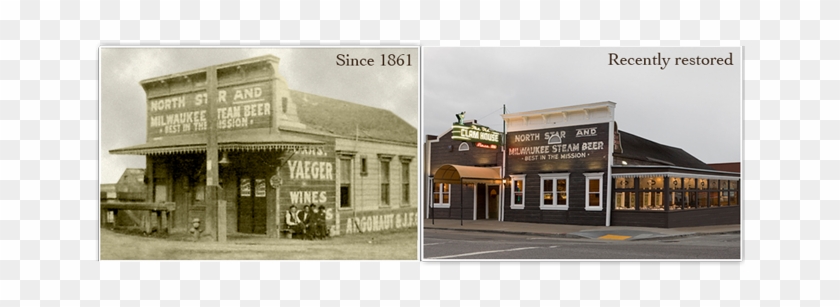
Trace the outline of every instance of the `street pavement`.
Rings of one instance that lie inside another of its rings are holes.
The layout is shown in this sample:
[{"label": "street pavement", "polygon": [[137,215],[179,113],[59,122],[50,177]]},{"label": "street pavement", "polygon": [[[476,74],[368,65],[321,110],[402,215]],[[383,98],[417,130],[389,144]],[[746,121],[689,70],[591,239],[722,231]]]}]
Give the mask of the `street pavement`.
[{"label": "street pavement", "polygon": [[541,260],[560,259],[576,260],[609,259],[638,260],[654,259],[697,259],[718,260],[725,259],[738,260],[740,256],[740,234],[715,234],[655,240],[644,240],[632,241],[577,239],[545,236],[533,236],[525,234],[511,234],[433,229],[424,230],[423,260],[465,260],[469,259],[502,260],[513,259],[524,260],[537,259]]},{"label": "street pavement", "polygon": [[699,235],[740,233],[741,224],[675,228],[664,228],[644,227],[571,225],[540,223],[503,222],[491,220],[470,220],[462,221],[454,219],[425,219],[423,225],[424,229],[454,230],[465,231],[475,231],[491,233],[516,234],[525,234],[535,236],[621,240],[642,240],[659,239]]},{"label": "street pavement", "polygon": [[426,260],[449,259],[576,259],[580,260],[593,259],[624,259],[631,260],[654,259],[740,259],[741,246],[740,233],[740,225],[711,226],[667,229],[644,227],[617,227],[566,225],[488,221],[466,221],[452,220],[425,220],[423,235],[423,256]]}]

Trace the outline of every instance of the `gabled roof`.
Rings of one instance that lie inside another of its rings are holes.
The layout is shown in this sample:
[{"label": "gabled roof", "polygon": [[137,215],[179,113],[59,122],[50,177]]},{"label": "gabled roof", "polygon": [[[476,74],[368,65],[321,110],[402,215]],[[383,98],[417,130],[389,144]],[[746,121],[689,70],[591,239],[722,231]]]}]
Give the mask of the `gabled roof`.
[{"label": "gabled roof", "polygon": [[417,129],[391,111],[321,96],[291,90],[292,100],[297,104],[297,111],[300,121],[308,127],[329,133],[352,138],[357,137],[356,130],[358,126],[358,139],[369,139],[417,144]]},{"label": "gabled roof", "polygon": [[675,166],[707,170],[714,170],[710,166],[688,153],[682,149],[661,144],[652,141],[624,131],[619,130],[622,152],[613,154],[615,157],[614,164],[621,165],[623,160],[629,165],[652,165]]}]

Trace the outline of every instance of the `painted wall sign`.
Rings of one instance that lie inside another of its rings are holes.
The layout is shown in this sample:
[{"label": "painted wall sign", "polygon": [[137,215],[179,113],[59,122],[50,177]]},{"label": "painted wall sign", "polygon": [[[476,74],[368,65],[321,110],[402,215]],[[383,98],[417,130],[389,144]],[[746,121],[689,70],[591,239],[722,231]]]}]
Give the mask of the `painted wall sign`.
[{"label": "painted wall sign", "polygon": [[342,234],[351,234],[384,231],[394,229],[417,227],[417,217],[416,212],[407,211],[405,212],[400,212],[381,214],[365,215],[354,217],[348,217],[340,227]]},{"label": "painted wall sign", "polygon": [[[271,82],[223,87],[218,89],[217,111],[217,126],[220,131],[225,131],[243,129],[266,128],[270,127],[272,107],[272,93]],[[147,134],[149,138],[197,133],[207,131],[207,93],[202,91],[149,99],[147,107]]]},{"label": "painted wall sign", "polygon": [[452,139],[470,142],[479,142],[492,145],[498,145],[501,140],[501,133],[484,126],[473,124],[465,124],[453,123],[452,130]]},{"label": "painted wall sign", "polygon": [[298,205],[306,205],[313,204],[331,207],[335,200],[335,157],[332,148],[312,147],[295,149],[294,152],[281,169],[281,177],[284,182],[284,191],[281,200],[287,203]]},{"label": "painted wall sign", "polygon": [[[535,163],[546,162],[561,163],[556,166],[570,167],[578,161],[605,165],[608,152],[608,143],[609,133],[605,132],[609,129],[608,123],[580,126],[574,126],[508,133],[508,147],[507,154],[512,163],[521,162]],[[562,163],[563,161],[569,161],[569,163]]]}]

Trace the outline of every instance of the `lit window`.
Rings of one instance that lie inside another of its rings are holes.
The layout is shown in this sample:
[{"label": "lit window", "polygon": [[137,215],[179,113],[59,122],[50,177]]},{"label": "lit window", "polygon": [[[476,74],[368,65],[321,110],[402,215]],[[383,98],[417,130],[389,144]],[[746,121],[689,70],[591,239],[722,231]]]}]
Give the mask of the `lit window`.
[{"label": "lit window", "polygon": [[511,209],[524,209],[524,199],[525,187],[524,185],[525,175],[511,175],[511,185],[512,189],[511,198]]},{"label": "lit window", "polygon": [[664,177],[651,177],[649,178],[640,178],[640,187],[642,191],[640,207],[641,210],[664,210],[663,199]]},{"label": "lit window", "polygon": [[559,174],[539,174],[542,182],[541,187],[542,202],[540,205],[540,209],[547,210],[568,210],[568,191],[569,173],[561,173]]},{"label": "lit window", "polygon": [[449,208],[450,204],[450,188],[451,188],[450,184],[437,183],[433,183],[433,207],[438,208]]},{"label": "lit window", "polygon": [[466,142],[462,142],[459,146],[458,150],[461,151],[467,151],[469,150],[469,146]]},{"label": "lit window", "polygon": [[585,209],[588,211],[599,211],[603,210],[602,191],[602,186],[601,182],[603,175],[602,171],[601,173],[585,173],[586,181],[586,204]]}]

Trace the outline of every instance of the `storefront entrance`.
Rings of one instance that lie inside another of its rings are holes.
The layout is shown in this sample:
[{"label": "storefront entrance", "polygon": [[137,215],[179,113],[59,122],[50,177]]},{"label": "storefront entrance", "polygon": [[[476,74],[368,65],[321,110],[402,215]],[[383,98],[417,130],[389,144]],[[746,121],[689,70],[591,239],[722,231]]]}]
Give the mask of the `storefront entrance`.
[{"label": "storefront entrance", "polygon": [[238,232],[245,233],[266,234],[267,207],[266,194],[267,184],[265,176],[255,175],[247,173],[240,176],[239,180],[238,215]]},{"label": "storefront entrance", "polygon": [[487,189],[487,201],[488,215],[488,219],[493,220],[499,220],[499,185],[489,185]]}]

